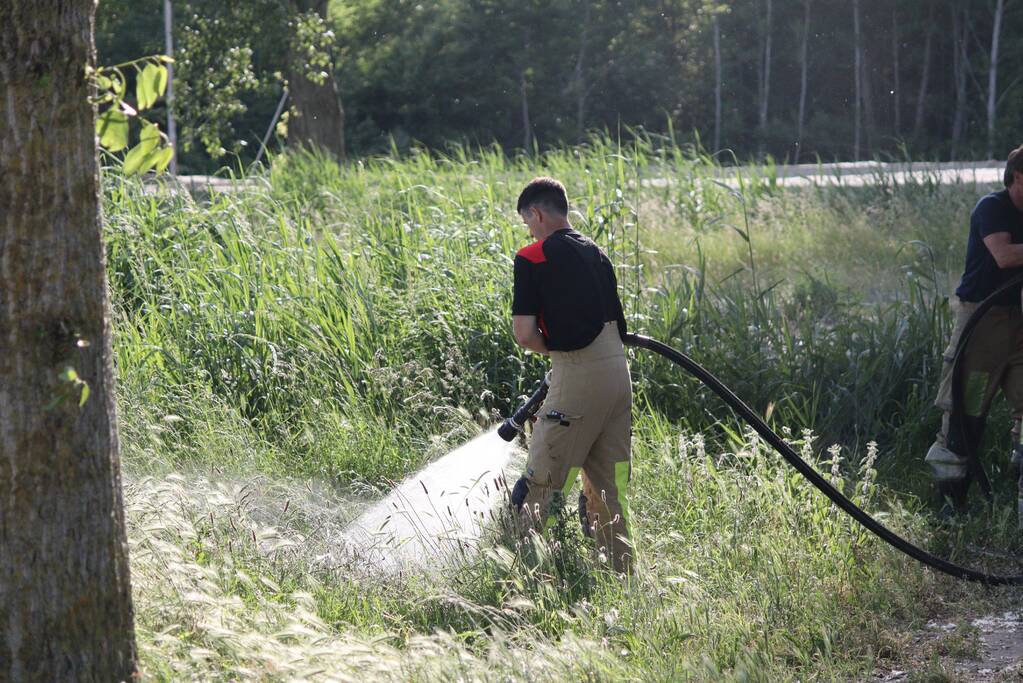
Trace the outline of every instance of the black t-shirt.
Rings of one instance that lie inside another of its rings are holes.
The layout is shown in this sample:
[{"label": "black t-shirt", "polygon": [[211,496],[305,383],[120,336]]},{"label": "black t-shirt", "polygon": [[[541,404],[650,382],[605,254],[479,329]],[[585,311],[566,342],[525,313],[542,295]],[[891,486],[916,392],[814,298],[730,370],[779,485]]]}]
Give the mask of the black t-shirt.
[{"label": "black t-shirt", "polygon": [[[980,199],[971,214],[965,269],[955,294],[963,301],[981,302],[1003,284],[1016,275],[1023,272],[1023,268],[1001,269],[982,240],[986,237],[1001,232],[1009,232],[1012,244],[1023,243],[1023,215],[1014,205],[1007,190],[986,195]],[[1001,296],[995,304],[1020,306],[1020,288],[1016,287]]]},{"label": "black t-shirt", "polygon": [[512,315],[536,315],[548,349],[556,351],[578,350],[591,344],[602,330],[605,322],[618,320],[619,334],[625,336],[626,326],[613,267],[606,255],[592,240],[572,229],[565,228],[520,250],[515,257]]}]

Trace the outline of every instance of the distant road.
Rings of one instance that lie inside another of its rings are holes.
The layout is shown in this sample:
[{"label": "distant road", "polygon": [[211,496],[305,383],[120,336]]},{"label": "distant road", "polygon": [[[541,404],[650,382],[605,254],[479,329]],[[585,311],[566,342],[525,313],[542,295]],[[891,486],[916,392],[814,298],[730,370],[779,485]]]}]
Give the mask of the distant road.
[{"label": "distant road", "polygon": [[[991,184],[1000,183],[1006,162],[990,161],[974,162],[905,162],[899,163],[877,162],[842,162],[838,163],[786,165],[774,167],[773,172],[778,184],[784,186],[865,186],[882,182],[902,184],[908,181],[920,183],[929,181],[941,184]],[[753,178],[769,174],[772,170],[759,167],[738,167],[734,169],[721,169],[721,179],[730,184],[736,183],[736,169]]]},{"label": "distant road", "polygon": [[[716,176],[730,186],[739,186],[738,175],[742,176],[745,182],[770,179],[778,185],[788,187],[814,186],[858,187],[877,184],[881,182],[902,184],[908,181],[919,183],[931,181],[940,184],[1000,184],[1005,162],[991,161],[938,162],[905,162],[899,163],[862,161],[818,164],[780,165],[772,167],[753,166],[721,167]],[[264,181],[260,179],[233,179],[214,176],[184,175],[170,180],[162,179],[160,183],[193,193],[229,192],[256,185]],[[664,177],[645,179],[642,184],[657,187],[669,185],[672,179]],[[155,183],[147,183],[148,190],[155,191],[160,186]]]}]

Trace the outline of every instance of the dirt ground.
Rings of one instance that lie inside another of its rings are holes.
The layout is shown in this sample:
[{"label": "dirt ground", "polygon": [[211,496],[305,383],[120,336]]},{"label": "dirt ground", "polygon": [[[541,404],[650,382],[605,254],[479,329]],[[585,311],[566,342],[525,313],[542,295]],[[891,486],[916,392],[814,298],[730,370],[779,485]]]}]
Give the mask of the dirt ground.
[{"label": "dirt ground", "polygon": [[924,628],[914,636],[912,650],[917,656],[897,667],[882,667],[875,672],[875,681],[914,683],[949,683],[972,682],[994,683],[1023,682],[1023,590],[1015,595],[1007,609],[969,615],[956,619],[945,618],[928,622]]}]

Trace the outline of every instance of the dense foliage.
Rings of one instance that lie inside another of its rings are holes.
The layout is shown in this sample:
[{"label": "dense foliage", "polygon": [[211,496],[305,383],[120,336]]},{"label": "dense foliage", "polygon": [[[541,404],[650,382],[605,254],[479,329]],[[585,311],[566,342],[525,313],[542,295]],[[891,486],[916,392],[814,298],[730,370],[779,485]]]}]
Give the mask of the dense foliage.
[{"label": "dense foliage", "polygon": [[[1001,158],[1023,138],[1018,118],[1020,42],[1011,39],[1023,26],[1023,5],[1002,0],[860,0],[856,2],[752,0],[720,4],[709,0],[557,0],[553,2],[350,0],[331,3],[332,55],[345,106],[347,135],[356,154],[420,144],[443,149],[451,140],[529,149],[584,139],[589,129],[675,131],[684,140],[698,136],[707,149],[733,149],[741,159],[768,153],[779,159],[825,160],[910,155],[914,158]],[[219,155],[222,149],[251,161],[280,96],[290,32],[285,0],[228,3],[177,0],[175,8],[184,141],[194,141],[184,157],[188,167],[209,168],[207,154]],[[97,42],[102,64],[163,51],[160,0],[104,0],[98,11]],[[1002,10],[992,99],[991,61],[996,12]],[[720,126],[716,124],[715,86],[720,83]],[[993,105],[992,134],[988,135],[989,98]],[[806,62],[806,96],[801,75]]]}]

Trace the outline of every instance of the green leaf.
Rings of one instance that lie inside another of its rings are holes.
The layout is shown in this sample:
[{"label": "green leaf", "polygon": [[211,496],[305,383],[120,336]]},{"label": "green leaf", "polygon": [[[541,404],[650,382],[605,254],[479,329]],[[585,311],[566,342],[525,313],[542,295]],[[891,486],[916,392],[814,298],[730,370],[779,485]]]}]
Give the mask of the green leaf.
[{"label": "green leaf", "polygon": [[154,161],[153,168],[159,173],[165,171],[173,157],[174,151],[170,146],[159,149],[154,154]]},{"label": "green leaf", "polygon": [[158,68],[151,64],[146,66],[144,70],[138,74],[136,81],[136,97],[138,109],[143,110],[148,108],[156,101],[157,95],[152,71]]},{"label": "green leaf", "polygon": [[100,144],[110,152],[117,152],[127,147],[129,140],[129,120],[126,114],[116,109],[111,108],[99,115],[96,124],[96,131],[100,138]]},{"label": "green leaf", "polygon": [[164,95],[168,82],[169,75],[166,67],[153,64],[147,66],[146,71],[152,68],[154,69],[152,78],[154,78],[153,84],[158,97]]},{"label": "green leaf", "polygon": [[139,143],[129,151],[124,160],[123,172],[127,175],[138,173],[143,173],[155,166],[162,157],[161,142],[165,141],[165,137],[160,131],[156,124],[144,120]]},{"label": "green leaf", "polygon": [[143,120],[143,126],[140,135],[140,146],[144,146],[147,154],[157,147],[163,138],[163,136],[159,129],[157,124]]},{"label": "green leaf", "polygon": [[110,78],[113,90],[118,99],[123,98],[126,87],[126,82],[122,73],[118,69],[111,72]]},{"label": "green leaf", "polygon": [[133,148],[125,157],[123,172],[127,175],[142,173],[155,168],[158,173],[166,169],[173,155],[173,150],[167,146],[163,146],[147,149],[141,143]]},{"label": "green leaf", "polygon": [[131,175],[139,172],[144,162],[149,155],[151,150],[147,149],[143,143],[139,143],[128,152],[124,159],[123,172],[126,175]]},{"label": "green leaf", "polygon": [[90,389],[88,383],[82,382],[81,385],[81,393],[79,401],[79,408],[83,407],[89,397],[90,393]]}]

